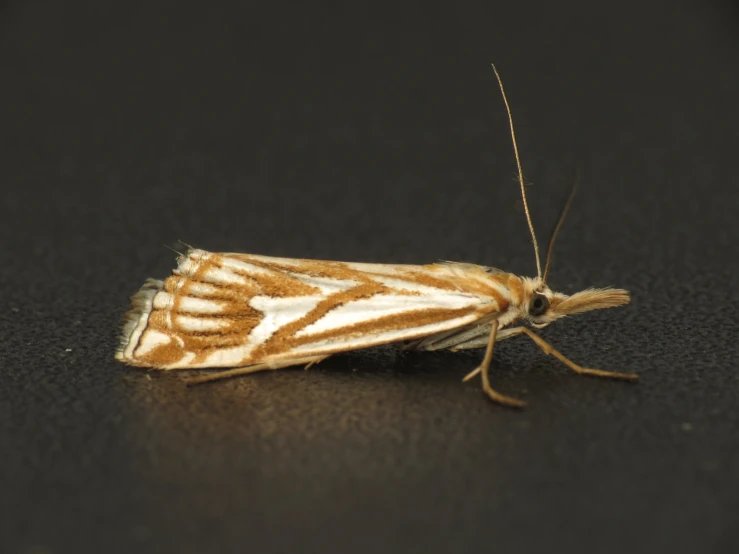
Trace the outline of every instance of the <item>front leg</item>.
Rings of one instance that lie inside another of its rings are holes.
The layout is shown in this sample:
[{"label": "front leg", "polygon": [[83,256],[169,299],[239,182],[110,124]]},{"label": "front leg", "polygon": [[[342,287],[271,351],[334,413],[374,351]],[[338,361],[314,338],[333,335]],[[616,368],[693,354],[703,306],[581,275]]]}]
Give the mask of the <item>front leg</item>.
[{"label": "front leg", "polygon": [[[580,374],[615,379],[633,381],[638,380],[638,376],[634,374],[607,371],[598,369],[584,368],[570,360],[559,352],[551,345],[531,330],[522,326],[503,330],[498,334],[498,340],[524,334],[533,340],[542,350],[546,355],[552,355],[573,370]],[[461,344],[459,344],[452,348],[454,351],[466,348],[478,348],[486,345],[480,342],[479,337]],[[463,382],[468,381],[480,373],[482,367],[478,367],[463,378]]]},{"label": "front leg", "polygon": [[[479,336],[456,345],[452,347],[452,351],[456,351],[464,349],[478,348],[486,346],[489,339],[486,339],[485,342],[481,342]],[[503,330],[497,333],[496,342],[504,339],[513,337],[523,333],[524,327],[517,327]],[[471,379],[481,372],[481,367],[478,367],[463,378],[463,383]]]},{"label": "front leg", "polygon": [[638,380],[638,375],[627,373],[614,372],[596,369],[585,368],[573,362],[559,352],[551,345],[528,328],[521,327],[521,332],[530,337],[542,350],[545,354],[552,355],[571,369],[580,374],[615,379],[633,381]]},{"label": "front leg", "polygon": [[477,369],[472,372],[473,375],[481,371],[482,377],[482,386],[483,390],[493,401],[509,407],[522,408],[527,404],[520,400],[500,394],[490,386],[489,377],[489,369],[493,354],[499,324],[496,319],[492,324],[485,355],[481,364]]}]

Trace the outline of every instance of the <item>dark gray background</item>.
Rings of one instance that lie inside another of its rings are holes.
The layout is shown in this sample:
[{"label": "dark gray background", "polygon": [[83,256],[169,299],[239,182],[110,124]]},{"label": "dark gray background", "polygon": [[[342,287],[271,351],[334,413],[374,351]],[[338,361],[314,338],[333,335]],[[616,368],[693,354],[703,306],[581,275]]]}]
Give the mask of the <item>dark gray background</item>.
[{"label": "dark gray background", "polygon": [[[0,266],[0,538],[3,552],[412,552],[731,552],[739,539],[739,374],[737,370],[737,162],[739,118],[739,11],[728,2],[612,2],[608,11],[589,2],[480,2],[436,7],[427,3],[354,6],[243,3],[127,2],[110,9],[103,2],[6,2],[0,10],[0,158],[2,262]],[[488,62],[498,64],[512,104],[535,222],[544,243],[579,165],[582,187],[558,244],[551,285],[569,293],[587,286],[621,286],[633,292],[630,306],[559,321],[542,334],[566,354],[588,366],[638,372],[638,386],[578,377],[523,338],[500,345],[492,373],[497,389],[531,402],[523,413],[486,402],[477,384],[459,381],[480,360],[480,352],[399,354],[389,349],[338,356],[307,372],[288,370],[186,390],[179,375],[146,375],[113,360],[119,323],[131,295],[147,276],[163,277],[173,268],[176,239],[212,250],[357,261],[424,263],[447,259],[492,265],[522,274],[534,274],[532,252],[519,200],[505,114]]]}]

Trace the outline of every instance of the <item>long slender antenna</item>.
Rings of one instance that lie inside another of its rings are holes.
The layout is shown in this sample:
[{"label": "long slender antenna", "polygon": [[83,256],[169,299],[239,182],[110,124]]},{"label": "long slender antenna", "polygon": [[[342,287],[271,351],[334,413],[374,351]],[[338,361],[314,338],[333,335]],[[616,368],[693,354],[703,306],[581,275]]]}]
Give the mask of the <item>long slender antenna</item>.
[{"label": "long slender antenna", "polygon": [[515,134],[511,111],[504,89],[502,81],[494,64],[491,64],[499,85],[508,115],[510,129],[514,152],[516,160],[518,172],[518,179],[520,184],[525,214],[531,234],[536,258],[537,272],[539,277],[542,278],[542,273],[539,252],[538,244],[528,206],[524,180],[522,170]]},{"label": "long slender antenna", "polygon": [[553,247],[558,234],[560,230],[579,186],[580,176],[580,170],[578,166],[573,185],[567,200],[563,207],[550,239],[548,246],[544,273],[542,281],[546,284],[552,258]]}]

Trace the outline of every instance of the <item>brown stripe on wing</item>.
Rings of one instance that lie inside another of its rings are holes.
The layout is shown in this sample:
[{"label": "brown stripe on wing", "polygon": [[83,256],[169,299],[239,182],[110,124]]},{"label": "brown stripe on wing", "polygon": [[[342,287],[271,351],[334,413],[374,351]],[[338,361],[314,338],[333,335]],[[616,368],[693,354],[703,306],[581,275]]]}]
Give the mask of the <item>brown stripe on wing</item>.
[{"label": "brown stripe on wing", "polygon": [[[498,311],[503,312],[509,308],[510,304],[509,298],[500,293],[498,289],[494,286],[489,285],[484,287],[483,291],[485,295],[493,298],[496,302],[498,306]],[[500,283],[503,289],[507,289],[507,284]]]},{"label": "brown stripe on wing", "polygon": [[184,347],[178,341],[173,340],[166,344],[160,345],[143,355],[134,353],[134,358],[125,361],[131,365],[143,367],[164,368],[180,362],[187,355],[192,353],[196,356],[188,363],[192,364],[203,363],[211,351],[236,347],[243,345],[243,340],[220,340],[207,336],[196,336],[184,337],[176,335],[184,340]]},{"label": "brown stripe on wing", "polygon": [[[450,263],[421,265],[387,264],[394,272],[383,272],[352,267],[351,263],[319,260],[296,259],[296,265],[281,263],[276,260],[268,260],[263,257],[255,258],[247,254],[226,254],[218,256],[230,257],[262,268],[281,273],[285,272],[313,277],[362,282],[379,277],[402,281],[446,291],[464,292],[495,299],[504,310],[508,302],[491,281],[503,288],[507,287],[508,273],[493,275],[487,273],[483,267],[474,264]],[[387,288],[388,294],[402,294],[417,295],[422,293],[403,288],[399,284]],[[374,264],[355,264],[370,266]]]},{"label": "brown stripe on wing", "polygon": [[[167,313],[152,313],[152,317],[156,315],[154,323],[164,332],[181,339],[184,344],[180,347],[182,356],[189,352],[195,353],[195,357],[192,363],[202,362],[211,350],[245,345],[246,339],[252,331],[264,319],[264,314],[251,306],[248,302],[249,298],[242,289],[243,296],[236,293],[233,298],[226,299],[222,302],[218,302],[221,308],[221,312],[213,313],[195,312],[181,308],[181,299],[188,297],[210,300],[208,296],[200,294],[175,294],[173,307]],[[199,330],[193,330],[187,329],[178,324],[178,316],[195,317],[218,320],[221,325],[219,329]],[[166,327],[166,318],[168,314],[172,323],[172,328]],[[180,290],[188,291],[187,282]]]},{"label": "brown stripe on wing", "polygon": [[507,289],[513,303],[518,306],[523,302],[524,292],[524,288],[522,280],[518,276],[511,274],[505,274],[507,278],[505,281],[504,285]]},{"label": "brown stripe on wing", "polygon": [[[236,285],[220,283],[194,276],[195,277],[181,277],[178,279],[170,278],[165,281],[165,290],[174,295],[197,298],[215,301],[231,302],[251,297],[259,293],[259,289],[257,283],[237,284]],[[204,285],[217,290],[209,293],[197,291],[197,285]],[[171,283],[168,282],[173,279]]]},{"label": "brown stripe on wing", "polygon": [[[455,283],[456,277],[452,279],[444,275],[434,276],[442,266],[438,264],[423,265],[387,264],[388,268],[392,268],[396,271],[387,273],[365,269],[352,268],[350,263],[344,262],[302,259],[295,259],[299,264],[294,265],[281,263],[277,261],[266,261],[266,257],[254,258],[246,254],[228,254],[228,256],[266,269],[278,272],[286,272],[313,277],[341,280],[353,280],[357,282],[365,282],[369,279],[378,277],[395,279],[447,291],[459,291],[460,287]],[[401,287],[391,287],[400,291]],[[355,264],[370,266],[374,264]]]},{"label": "brown stripe on wing", "polygon": [[489,274],[484,267],[474,264],[449,262],[425,267],[434,268],[438,271],[444,270],[452,272],[453,276],[449,277],[459,291],[485,298],[494,298],[501,312],[506,310],[509,305],[509,299],[500,290],[507,290],[507,281],[510,274],[502,273]]},{"label": "brown stripe on wing", "polygon": [[[168,308],[152,310],[145,333],[151,330],[166,334],[172,339],[169,343],[160,345],[145,354],[137,356],[137,360],[146,365],[161,367],[174,364],[190,353],[195,353],[194,363],[202,362],[213,349],[243,345],[246,338],[263,318],[263,314],[249,305],[249,299],[261,291],[258,283],[250,280],[245,284],[226,284],[215,282],[207,277],[207,271],[220,267],[209,258],[200,258],[189,275],[174,274],[165,280],[163,289],[171,295],[172,301]],[[178,315],[206,317],[219,317],[223,325],[218,330],[188,330],[177,324]],[[183,310],[181,306],[183,298],[197,298],[217,303],[221,309],[220,313],[194,314],[189,310]],[[194,286],[199,284],[214,288],[219,292],[204,294],[196,291]]]},{"label": "brown stripe on wing", "polygon": [[406,280],[420,285],[448,291],[459,291],[462,289],[455,282],[428,274],[434,272],[435,268],[440,267],[437,263],[424,266],[418,266],[420,269],[415,269],[413,265],[406,269],[401,266],[401,271],[397,278],[401,280]]},{"label": "brown stripe on wing", "polygon": [[355,300],[371,297],[384,291],[384,286],[371,280],[366,277],[362,277],[363,283],[351,289],[331,294],[319,302],[315,308],[302,317],[281,327],[264,343],[255,349],[252,355],[255,358],[266,356],[283,351],[288,348],[287,344],[291,342],[291,338],[302,329],[314,323],[324,317],[331,311]]},{"label": "brown stripe on wing", "polygon": [[[305,283],[299,279],[287,273],[285,269],[278,269],[265,267],[253,260],[237,258],[239,260],[266,269],[271,269],[270,273],[255,272],[251,273],[244,269],[224,265],[222,261],[226,256],[219,254],[213,254],[207,263],[209,268],[220,269],[230,272],[255,284],[259,290],[250,296],[262,295],[285,298],[290,297],[315,295],[321,293],[320,289]],[[238,289],[239,284],[229,285]]]},{"label": "brown stripe on wing", "polygon": [[289,273],[319,278],[323,278],[337,280],[351,280],[359,282],[365,282],[369,273],[356,270],[349,267],[343,262],[301,259],[295,259],[299,264],[294,265],[286,264],[282,264],[276,261],[267,261],[264,259],[253,258],[248,255],[228,255],[240,260],[271,271],[282,273]]},{"label": "brown stripe on wing", "polygon": [[[477,313],[482,317],[487,314],[478,306],[472,306],[461,308],[452,309],[438,308],[426,308],[410,311],[400,314],[393,314],[366,320],[339,328],[324,331],[309,335],[290,338],[283,347],[288,350],[300,346],[328,340],[349,337],[353,338],[361,336],[367,337],[367,344],[372,345],[384,342],[393,342],[425,336],[428,332],[414,332],[415,329],[436,323],[453,320]],[[390,341],[373,341],[372,337],[391,331],[398,331],[401,330],[408,330],[401,338],[395,338]],[[338,339],[336,350],[341,351],[341,345]]]}]

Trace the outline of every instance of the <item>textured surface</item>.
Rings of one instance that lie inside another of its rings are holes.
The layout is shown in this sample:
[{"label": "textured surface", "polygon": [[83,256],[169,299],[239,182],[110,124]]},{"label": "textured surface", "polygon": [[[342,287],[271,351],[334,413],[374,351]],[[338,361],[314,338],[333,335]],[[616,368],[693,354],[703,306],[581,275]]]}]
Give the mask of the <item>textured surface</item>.
[{"label": "textured surface", "polygon": [[[3,552],[32,554],[66,552],[443,552],[730,552],[739,539],[739,373],[737,369],[737,175],[739,68],[738,12],[727,3],[637,2],[607,14],[591,13],[590,2],[541,2],[514,8],[482,1],[447,12],[426,6],[366,10],[206,8],[181,2],[129,2],[113,11],[88,2],[7,2],[0,11],[0,156],[2,264],[0,268],[0,537]],[[577,377],[523,339],[502,343],[494,362],[494,386],[531,402],[524,413],[487,403],[476,384],[458,382],[480,359],[480,353],[398,355],[386,349],[337,357],[308,372],[288,370],[186,390],[177,375],[148,375],[117,364],[112,356],[128,297],[148,276],[165,277],[175,263],[167,246],[179,239],[210,250],[362,261],[422,263],[445,259],[483,263],[530,275],[533,259],[513,176],[514,166],[503,107],[487,63],[497,62],[512,102],[535,221],[544,242],[579,164],[584,180],[559,242],[551,283],[565,292],[612,284],[632,290],[633,302],[624,308],[566,319],[543,332],[564,354],[593,367],[637,371],[643,378],[637,386]]]}]

